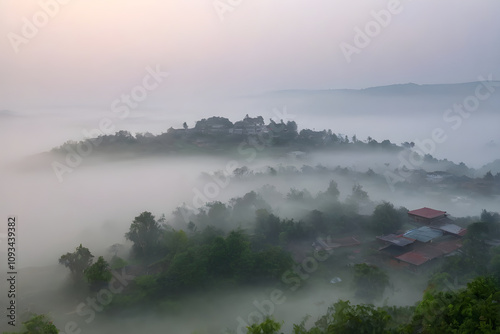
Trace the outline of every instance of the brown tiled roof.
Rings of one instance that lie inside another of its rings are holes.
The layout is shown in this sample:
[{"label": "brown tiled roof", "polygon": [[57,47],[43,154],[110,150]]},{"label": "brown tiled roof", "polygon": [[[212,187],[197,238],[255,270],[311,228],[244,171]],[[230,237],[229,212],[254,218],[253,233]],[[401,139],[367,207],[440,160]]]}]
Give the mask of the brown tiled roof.
[{"label": "brown tiled roof", "polygon": [[430,260],[418,252],[411,251],[401,255],[397,257],[396,258],[400,260],[418,266]]},{"label": "brown tiled roof", "polygon": [[433,247],[440,249],[444,254],[448,254],[453,252],[460,248],[462,246],[461,243],[455,240],[450,240],[452,241],[445,241],[438,243],[434,244]]},{"label": "brown tiled roof", "polygon": [[446,214],[446,212],[444,211],[435,210],[430,208],[425,207],[420,209],[409,211],[408,214],[417,216],[429,219],[435,218]]},{"label": "brown tiled roof", "polygon": [[428,261],[433,259],[453,252],[461,247],[461,243],[456,240],[452,240],[431,244],[433,245],[426,244],[422,244],[418,247],[412,251],[408,252],[396,257],[396,259],[418,266]]}]

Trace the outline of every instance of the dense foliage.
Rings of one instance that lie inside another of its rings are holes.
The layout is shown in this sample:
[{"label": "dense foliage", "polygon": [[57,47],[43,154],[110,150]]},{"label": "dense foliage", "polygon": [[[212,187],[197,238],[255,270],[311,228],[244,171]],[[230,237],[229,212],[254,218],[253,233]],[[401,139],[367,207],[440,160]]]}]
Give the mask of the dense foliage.
[{"label": "dense foliage", "polygon": [[57,328],[47,316],[43,314],[39,315],[34,314],[29,320],[22,323],[24,328],[19,332],[3,332],[3,334],[13,334],[17,333],[24,334],[56,334],[60,332]]},{"label": "dense foliage", "polygon": [[[446,258],[445,262],[443,265],[443,271],[450,275],[450,279],[456,280],[459,282],[464,283],[477,276],[482,275],[492,275],[500,280],[500,246],[491,246],[488,241],[489,240],[500,238],[500,221],[493,221],[487,222],[476,222],[469,225],[468,229],[463,241],[462,251],[454,256]],[[485,213],[489,216],[494,216],[498,214],[491,213],[484,210],[480,217],[485,218]]]},{"label": "dense foliage", "polygon": [[[472,281],[464,288],[454,291],[440,291],[430,290],[425,293],[423,299],[413,307],[377,307],[371,304],[364,304],[354,305],[347,301],[340,300],[331,305],[325,314],[317,319],[312,326],[306,326],[307,316],[301,322],[294,324],[291,334],[394,334],[398,333],[409,334],[421,333],[426,334],[467,333],[500,333],[500,281],[490,277],[478,277]],[[45,315],[34,315],[31,319],[23,323],[26,329],[19,333],[32,334],[55,334],[59,332],[55,326]],[[248,334],[279,334],[284,323],[268,317],[263,322],[250,325],[246,328]]]},{"label": "dense foliage", "polygon": [[[318,319],[312,327],[308,328],[305,323],[308,318],[298,324],[293,325],[292,334],[392,334],[400,333],[409,334],[423,333],[428,334],[463,333],[500,333],[500,284],[490,277],[478,277],[464,288],[457,291],[426,293],[422,301],[413,308],[403,307],[376,307],[370,304],[353,305],[348,301],[340,300],[328,308],[327,313]],[[247,333],[276,334],[282,325],[271,318],[268,318],[260,324],[250,326]]]},{"label": "dense foliage", "polygon": [[154,216],[149,212],[144,212],[134,219],[134,220],[130,227],[129,231],[125,235],[126,238],[134,243],[134,251],[137,256],[142,257],[152,256],[158,247],[160,232],[160,224],[156,221]]},{"label": "dense foliage", "polygon": [[253,283],[273,279],[278,279],[283,272],[290,268],[293,262],[289,254],[280,247],[268,245],[262,249],[253,249],[249,238],[243,231],[233,231],[225,235],[220,231],[208,227],[200,232],[195,232],[188,235],[182,230],[167,229],[162,232],[162,238],[157,255],[158,260],[148,264],[149,271],[154,274],[143,275],[136,278],[137,289],[133,289],[116,298],[116,304],[125,303],[134,303],[154,299],[175,297],[187,292],[191,292],[222,284],[232,286],[239,284]]},{"label": "dense foliage", "polygon": [[69,268],[75,281],[80,281],[84,278],[84,273],[87,268],[92,262],[92,258],[94,257],[91,253],[88,248],[84,247],[80,244],[73,253],[67,253],[59,258],[59,263]]},{"label": "dense foliage", "polygon": [[105,283],[110,281],[112,277],[112,274],[110,270],[110,265],[104,259],[102,256],[99,256],[98,260],[87,268],[85,269],[84,274],[88,282],[92,284],[95,283]]}]

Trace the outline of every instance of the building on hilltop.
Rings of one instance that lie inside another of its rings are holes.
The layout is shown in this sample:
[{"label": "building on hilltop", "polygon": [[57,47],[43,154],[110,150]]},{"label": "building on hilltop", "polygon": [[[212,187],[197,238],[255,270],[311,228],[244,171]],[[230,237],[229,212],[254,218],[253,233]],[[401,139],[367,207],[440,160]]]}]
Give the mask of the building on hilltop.
[{"label": "building on hilltop", "polygon": [[233,127],[233,123],[226,118],[222,117],[209,117],[211,118],[201,120],[196,122],[195,130],[199,132],[209,134],[224,133],[228,133],[231,128]]}]

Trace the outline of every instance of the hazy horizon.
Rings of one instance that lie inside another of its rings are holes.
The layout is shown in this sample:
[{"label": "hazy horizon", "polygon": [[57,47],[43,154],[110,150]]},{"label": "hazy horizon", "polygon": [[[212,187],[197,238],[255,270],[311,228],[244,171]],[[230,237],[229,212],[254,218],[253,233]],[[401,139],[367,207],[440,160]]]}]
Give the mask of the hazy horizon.
[{"label": "hazy horizon", "polygon": [[[496,78],[500,77],[497,63],[500,53],[499,43],[500,25],[495,15],[500,8],[500,4],[493,0],[472,3],[464,1],[385,1],[334,3],[324,0],[311,4],[298,1],[253,2],[237,1],[223,11],[216,9],[214,1],[193,0],[188,3],[152,0],[138,2],[133,0],[98,2],[62,1],[57,8],[52,6],[47,21],[41,13],[44,7],[36,1],[0,1],[0,36],[0,59],[2,74],[0,84],[0,109],[13,109],[19,106],[82,105],[107,106],[122,92],[128,91],[142,79],[146,67],[158,67],[171,75],[143,102],[153,105],[177,99],[203,97],[226,97],[290,89],[324,89],[361,88],[411,82],[429,84],[472,82],[491,73]],[[369,41],[355,40],[359,30],[364,31],[372,26]],[[41,20],[34,32],[23,27],[35,17]],[[347,57],[341,46],[348,44],[359,49]],[[378,30],[373,23],[380,21]],[[425,14],[425,25],[420,19]],[[382,16],[390,10],[387,18]]]}]

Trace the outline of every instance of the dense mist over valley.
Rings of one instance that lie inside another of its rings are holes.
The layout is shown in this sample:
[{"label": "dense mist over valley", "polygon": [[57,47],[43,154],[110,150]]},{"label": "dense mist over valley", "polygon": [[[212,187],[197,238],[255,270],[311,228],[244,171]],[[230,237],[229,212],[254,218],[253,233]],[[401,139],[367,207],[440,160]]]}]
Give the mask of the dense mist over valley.
[{"label": "dense mist over valley", "polygon": [[0,304],[3,309],[0,333],[48,334],[119,333],[232,334],[415,333],[500,333],[500,73],[498,68],[500,28],[498,1],[407,1],[335,2],[323,0],[312,3],[277,0],[272,2],[124,0],[96,1],[43,0],[39,1],[0,1],[0,62]]},{"label": "dense mist over valley", "polygon": [[[124,238],[133,217],[146,210],[158,217],[165,215],[166,224],[179,231],[189,231],[194,226],[199,232],[210,226],[222,229],[224,234],[238,229],[252,235],[255,228],[256,210],[265,210],[283,219],[306,223],[311,220],[312,212],[325,209],[321,201],[330,181],[334,181],[338,190],[338,200],[347,206],[334,209],[349,215],[370,216],[377,205],[386,202],[409,209],[427,206],[444,209],[453,217],[477,216],[463,219],[464,224],[478,219],[482,210],[498,211],[498,189],[486,193],[480,188],[462,188],[460,178],[467,177],[468,183],[481,182],[483,171],[463,166],[448,160],[426,159],[422,165],[410,167],[414,172],[402,180],[393,177],[413,151],[410,147],[395,145],[385,147],[376,142],[345,143],[340,146],[311,147],[304,152],[273,145],[261,146],[245,138],[236,138],[234,145],[221,152],[183,152],[149,155],[139,154],[133,146],[118,149],[131,154],[103,154],[104,146],[99,146],[59,180],[53,165],[54,161],[64,163],[68,152],[61,149],[22,155],[36,149],[28,144],[4,159],[3,170],[7,186],[2,195],[7,206],[14,212],[20,212],[19,242],[20,288],[26,292],[20,301],[23,310],[38,313],[50,313],[56,323],[75,321],[90,334],[108,331],[126,333],[131,325],[153,332],[166,325],[177,333],[208,332],[215,333],[242,325],[235,320],[253,313],[255,300],[265,300],[279,281],[225,290],[209,289],[191,293],[151,309],[153,313],[133,308],[102,313],[87,328],[84,314],[76,309],[89,292],[75,291],[66,270],[54,264],[62,254],[80,244],[112,261],[111,245],[121,244],[120,257],[127,258],[133,255],[132,243]],[[332,301],[343,298],[359,303],[346,281],[343,288],[332,287],[328,277],[339,275],[327,266],[312,275],[299,290],[286,290],[287,303],[276,306],[274,317],[291,323],[308,314],[314,319],[324,314]],[[391,287],[384,295],[384,304],[408,306],[420,300],[429,274],[414,277],[405,271],[390,269]],[[314,232],[301,241],[290,241],[286,247],[298,262],[309,252],[310,244],[315,238]],[[357,227],[351,233],[370,245],[373,239]],[[331,237],[350,235],[348,230],[316,234]],[[360,186],[367,199],[355,199],[354,188]],[[36,144],[40,148],[62,135],[54,131],[53,137]],[[425,182],[416,178],[420,171],[426,172]],[[187,318],[194,317],[199,320],[186,327]],[[39,304],[37,300],[50,298],[55,302]],[[498,160],[491,172],[499,173]],[[349,272],[342,269],[344,280],[348,280]],[[55,234],[65,236],[54,243]],[[217,206],[224,211],[215,214]],[[455,180],[444,181],[452,175]]]}]

